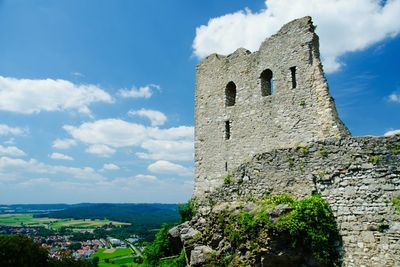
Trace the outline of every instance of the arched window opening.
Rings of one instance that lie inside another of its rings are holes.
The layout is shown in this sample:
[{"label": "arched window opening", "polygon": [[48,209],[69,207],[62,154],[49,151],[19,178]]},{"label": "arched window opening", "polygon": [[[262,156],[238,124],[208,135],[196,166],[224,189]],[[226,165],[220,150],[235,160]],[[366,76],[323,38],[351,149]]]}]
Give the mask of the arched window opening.
[{"label": "arched window opening", "polygon": [[233,106],[235,105],[236,97],[236,86],[234,82],[230,81],[227,85],[225,91],[225,105],[228,106]]},{"label": "arched window opening", "polygon": [[273,79],[273,74],[271,70],[269,69],[267,69],[263,71],[260,76],[261,84],[261,92],[262,96],[268,96],[273,94],[273,82],[272,77]]},{"label": "arched window opening", "polygon": [[225,121],[225,140],[229,140],[231,136],[231,128],[230,121]]},{"label": "arched window opening", "polygon": [[297,87],[296,74],[296,66],[290,68],[291,76],[292,89],[295,89]]}]

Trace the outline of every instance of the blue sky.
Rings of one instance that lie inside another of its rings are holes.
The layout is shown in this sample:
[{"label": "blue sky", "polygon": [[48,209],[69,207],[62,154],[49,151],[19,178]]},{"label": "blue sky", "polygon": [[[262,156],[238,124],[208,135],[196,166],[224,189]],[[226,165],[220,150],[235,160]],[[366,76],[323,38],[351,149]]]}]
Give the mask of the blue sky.
[{"label": "blue sky", "polygon": [[400,0],[384,1],[355,0],[351,1],[286,0],[250,1],[228,0],[222,1],[141,1],[15,0],[0,0],[0,203],[155,202],[184,202],[190,197],[193,187],[193,122],[195,75],[195,67],[205,55],[215,52],[227,54],[242,46],[255,51],[261,41],[292,19],[306,15],[312,15],[321,39],[321,51],[331,93],[335,99],[340,116],[354,135],[382,135],[400,130],[400,79],[398,64],[400,57]]}]

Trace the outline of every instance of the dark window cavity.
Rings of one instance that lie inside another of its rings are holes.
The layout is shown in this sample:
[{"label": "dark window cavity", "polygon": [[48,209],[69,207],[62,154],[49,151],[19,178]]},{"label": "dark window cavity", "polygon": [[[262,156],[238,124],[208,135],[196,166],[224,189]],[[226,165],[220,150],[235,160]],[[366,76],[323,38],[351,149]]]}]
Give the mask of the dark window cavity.
[{"label": "dark window cavity", "polygon": [[235,105],[236,97],[236,86],[234,82],[230,81],[227,85],[225,91],[225,105],[228,106],[233,106]]},{"label": "dark window cavity", "polygon": [[296,68],[295,66],[290,68],[291,76],[292,89],[296,88],[297,87],[296,74]]},{"label": "dark window cavity", "polygon": [[225,162],[225,171],[228,171],[228,164],[229,163]]},{"label": "dark window cavity", "polygon": [[273,82],[272,77],[273,79],[273,74],[271,70],[269,69],[267,69],[263,71],[260,76],[261,84],[261,95],[264,96],[268,96],[273,94]]},{"label": "dark window cavity", "polygon": [[230,129],[231,125],[230,126],[230,121],[225,121],[225,140],[229,140],[231,135]]}]

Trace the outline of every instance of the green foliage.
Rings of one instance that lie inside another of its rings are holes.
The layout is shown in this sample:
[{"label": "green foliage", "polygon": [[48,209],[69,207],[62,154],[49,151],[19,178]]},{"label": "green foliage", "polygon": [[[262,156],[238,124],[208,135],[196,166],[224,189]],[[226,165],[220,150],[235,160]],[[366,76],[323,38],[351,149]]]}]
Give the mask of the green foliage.
[{"label": "green foliage", "polygon": [[188,221],[192,219],[196,212],[197,207],[196,203],[194,199],[190,199],[187,203],[179,204],[178,205],[178,211],[180,215],[180,222],[182,223],[186,221]]},{"label": "green foliage", "polygon": [[300,99],[299,101],[299,105],[304,107],[306,104],[305,100],[304,99]]},{"label": "green foliage", "polygon": [[292,159],[288,159],[288,163],[289,167],[290,168],[294,167],[294,160]]},{"label": "green foliage", "polygon": [[231,173],[229,171],[225,177],[224,175],[224,184],[229,185],[233,183],[233,179],[231,178],[233,178]]},{"label": "green foliage", "polygon": [[75,259],[71,257],[67,257],[59,259],[49,259],[47,250],[46,250],[29,238],[25,236],[17,235],[4,235],[0,237],[0,266],[3,267],[74,267],[97,267],[96,262]]},{"label": "green foliage", "polygon": [[301,146],[298,148],[299,150],[304,156],[309,154],[309,147],[307,146]]},{"label": "green foliage", "polygon": [[392,200],[393,207],[394,206],[395,206],[397,214],[400,215],[400,195],[396,197]]},{"label": "green foliage", "polygon": [[[297,200],[289,194],[282,194],[278,195],[272,195],[256,202],[259,207],[250,212],[231,212],[227,209],[219,213],[217,218],[219,226],[223,229],[224,235],[231,244],[233,248],[238,249],[242,246],[251,247],[253,252],[259,248],[259,244],[265,244],[265,233],[275,232],[280,233],[284,232],[288,234],[293,247],[303,249],[307,252],[312,254],[321,266],[334,266],[339,260],[339,255],[336,249],[335,245],[339,244],[339,237],[336,223],[331,209],[326,201],[319,195],[314,195],[301,200]],[[280,216],[276,221],[272,222],[267,213],[279,204],[285,204],[294,209],[290,212]],[[217,266],[228,266],[224,262],[231,258],[229,257],[219,259]],[[260,234],[264,232],[264,237]],[[238,265],[228,265],[231,266],[240,266]]]},{"label": "green foliage", "polygon": [[390,149],[391,149],[391,154],[394,155],[398,155],[400,152],[400,142],[393,142],[395,143],[391,143],[387,144],[387,148]]},{"label": "green foliage", "polygon": [[159,231],[157,233],[154,242],[147,246],[146,247],[143,253],[145,259],[145,263],[151,266],[157,266],[161,258],[166,257],[173,255],[171,240],[169,239],[168,232],[169,228],[167,225],[163,225]]},{"label": "green foliage", "polygon": [[371,156],[368,158],[368,162],[372,163],[373,164],[378,164],[380,161],[380,157],[377,155],[373,156]]},{"label": "green foliage", "polygon": [[0,266],[5,267],[45,267],[49,266],[47,261],[48,257],[47,251],[39,245],[35,243],[29,238],[24,236],[18,235],[5,235],[0,237]]},{"label": "green foliage", "polygon": [[336,221],[330,208],[328,203],[319,195],[312,195],[314,196],[304,198],[303,200],[296,201],[293,211],[277,220],[273,227],[281,231],[288,231],[292,238],[292,245],[295,247],[301,247],[306,248],[313,253],[313,255],[319,263],[323,265],[332,266],[340,258],[334,245],[339,239]]},{"label": "green foliage", "polygon": [[318,152],[318,153],[321,157],[325,157],[324,158],[328,156],[328,154],[327,150],[323,147],[321,147]]},{"label": "green foliage", "polygon": [[318,172],[318,176],[321,178],[325,176],[326,174],[327,173],[323,170],[321,170]]}]

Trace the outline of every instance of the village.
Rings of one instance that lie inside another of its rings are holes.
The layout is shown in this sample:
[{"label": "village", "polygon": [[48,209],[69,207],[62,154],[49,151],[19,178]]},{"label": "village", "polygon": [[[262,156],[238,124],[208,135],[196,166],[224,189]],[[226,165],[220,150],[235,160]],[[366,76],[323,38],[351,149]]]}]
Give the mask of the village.
[{"label": "village", "polygon": [[[90,259],[96,256],[95,253],[103,252],[106,254],[110,254],[123,251],[125,253],[117,258],[125,257],[123,258],[142,257],[143,248],[141,238],[133,233],[129,238],[123,239],[124,240],[109,236],[103,238],[85,239],[85,236],[91,237],[89,236],[93,233],[93,229],[72,229],[73,232],[79,234],[71,235],[69,231],[65,234],[55,232],[49,235],[47,231],[44,233],[42,228],[30,227],[0,226],[0,235],[3,234],[24,235],[29,237],[48,251],[49,257],[57,259],[60,259],[67,256],[71,256],[78,259]],[[109,228],[104,228],[106,229],[112,230]]]}]

